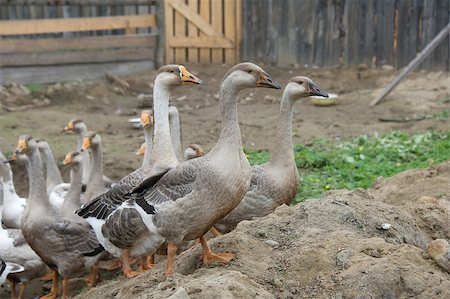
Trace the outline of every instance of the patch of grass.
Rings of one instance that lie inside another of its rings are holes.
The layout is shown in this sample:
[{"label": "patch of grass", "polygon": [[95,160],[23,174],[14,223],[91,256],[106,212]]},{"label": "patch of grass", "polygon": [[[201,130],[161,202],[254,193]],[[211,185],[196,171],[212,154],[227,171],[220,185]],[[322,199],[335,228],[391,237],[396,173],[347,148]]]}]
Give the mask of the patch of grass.
[{"label": "patch of grass", "polygon": [[25,85],[25,86],[30,92],[37,91],[41,90],[42,89],[46,86],[46,84],[38,83],[33,83],[29,84]]},{"label": "patch of grass", "polygon": [[[318,197],[328,190],[347,188],[352,189],[360,187],[367,188],[371,186],[379,176],[388,177],[408,169],[423,168],[450,159],[450,132],[444,133],[431,132],[423,134],[410,135],[399,132],[392,132],[382,135],[363,135],[338,144],[326,139],[315,140],[311,145],[295,145],[295,160],[301,176],[301,187],[293,203],[301,202],[308,198]],[[252,165],[264,163],[270,159],[269,153],[265,151],[246,151]]]},{"label": "patch of grass", "polygon": [[434,118],[437,119],[449,119],[450,117],[450,109],[446,109],[442,111],[433,115]]}]

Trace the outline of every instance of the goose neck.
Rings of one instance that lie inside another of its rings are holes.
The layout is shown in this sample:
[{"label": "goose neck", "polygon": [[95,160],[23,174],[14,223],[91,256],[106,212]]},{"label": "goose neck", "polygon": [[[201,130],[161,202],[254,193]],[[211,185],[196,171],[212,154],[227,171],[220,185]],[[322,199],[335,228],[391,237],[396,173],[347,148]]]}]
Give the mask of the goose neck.
[{"label": "goose neck", "polygon": [[43,150],[43,154],[45,158],[46,168],[46,175],[47,185],[50,189],[59,184],[63,183],[63,181],[57,165],[55,161],[54,156],[50,147],[47,145]]},{"label": "goose neck", "polygon": [[89,180],[88,185],[102,186],[104,185],[103,178],[103,153],[102,146],[101,144],[97,144],[91,147],[92,155],[92,166],[90,170]]},{"label": "goose neck", "polygon": [[77,165],[73,165],[71,171],[71,181],[68,193],[66,199],[65,199],[61,209],[63,211],[67,211],[68,213],[72,213],[81,206],[80,201],[82,185],[82,176],[81,165],[79,164]]},{"label": "goose neck", "polygon": [[149,126],[144,128],[145,148],[144,156],[143,161],[143,166],[149,165],[153,146],[153,127],[151,126]]},{"label": "goose neck", "polygon": [[222,130],[219,139],[219,143],[225,143],[238,146],[242,149],[242,143],[240,130],[238,118],[237,105],[237,100],[238,94],[240,90],[236,88],[231,80],[223,80],[219,95],[220,108],[222,120]]},{"label": "goose neck", "polygon": [[272,157],[271,164],[286,163],[295,163],[294,159],[294,155],[292,137],[292,129],[293,109],[295,104],[295,100],[292,97],[289,92],[285,92],[282,97],[279,111],[278,116],[278,121],[276,135],[276,141],[273,148],[271,152]]},{"label": "goose neck", "polygon": [[169,118],[168,116],[169,108],[170,90],[166,87],[160,84],[156,80],[154,91],[154,101],[153,105],[154,113],[154,141],[152,150],[151,155],[151,161],[164,160],[169,160],[178,161],[176,157],[174,149],[171,138],[170,131]]},{"label": "goose neck", "polygon": [[29,189],[29,205],[28,206],[32,209],[37,206],[42,207],[48,207],[49,205],[44,177],[42,167],[42,163],[38,149],[34,148],[27,151],[27,156],[29,160],[27,167],[29,179],[30,188]]}]

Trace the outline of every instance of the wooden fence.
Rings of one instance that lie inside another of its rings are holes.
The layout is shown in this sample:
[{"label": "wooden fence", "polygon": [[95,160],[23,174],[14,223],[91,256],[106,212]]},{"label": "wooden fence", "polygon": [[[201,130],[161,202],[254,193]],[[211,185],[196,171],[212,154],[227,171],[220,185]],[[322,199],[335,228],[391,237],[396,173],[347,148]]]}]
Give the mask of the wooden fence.
[{"label": "wooden fence", "polygon": [[[413,59],[440,30],[448,24],[450,12],[450,0],[272,0],[243,0],[243,22],[242,55],[243,60],[250,60],[284,66],[295,65],[325,66],[354,65],[363,63],[375,67],[387,64],[400,68]],[[447,37],[422,64],[422,68],[450,70],[450,42]]]},{"label": "wooden fence", "polygon": [[107,72],[121,74],[153,68],[157,43],[155,5],[154,1],[128,0],[117,1],[69,0],[54,1],[32,0],[17,0],[5,1],[1,0],[0,5],[0,16],[4,21],[0,22],[0,84],[12,80],[23,83],[60,81],[92,78],[100,76]]},{"label": "wooden fence", "polygon": [[164,12],[165,14],[165,58],[167,63],[177,62],[178,63],[223,63],[234,64],[239,62],[241,30],[241,17],[242,7],[241,0],[165,0]]}]

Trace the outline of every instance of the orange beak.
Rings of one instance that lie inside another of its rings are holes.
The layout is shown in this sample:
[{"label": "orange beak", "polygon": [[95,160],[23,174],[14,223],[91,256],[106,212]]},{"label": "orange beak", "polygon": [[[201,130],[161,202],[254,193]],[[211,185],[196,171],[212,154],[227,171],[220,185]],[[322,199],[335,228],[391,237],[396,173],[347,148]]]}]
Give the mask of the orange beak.
[{"label": "orange beak", "polygon": [[67,126],[64,127],[64,131],[68,132],[73,131],[74,128],[73,121],[69,121],[67,125]]},{"label": "orange beak", "polygon": [[71,153],[68,153],[68,155],[67,153],[63,162],[64,166],[65,165],[71,164],[73,160],[72,161],[72,157]]},{"label": "orange beak", "polygon": [[180,66],[179,68],[180,70],[181,85],[194,84],[203,84],[203,81],[188,71],[184,66]]},{"label": "orange beak", "polygon": [[26,140],[21,139],[18,141],[17,152],[21,154],[26,152],[28,148]]},{"label": "orange beak", "polygon": [[7,162],[14,161],[18,160],[17,159],[17,157],[16,153],[13,153],[9,158]]},{"label": "orange beak", "polygon": [[145,153],[145,149],[146,147],[144,142],[137,151],[136,154],[138,156],[143,156]]},{"label": "orange beak", "polygon": [[82,149],[85,150],[89,149],[91,146],[90,138],[88,137],[84,137],[83,140],[82,145]]},{"label": "orange beak", "polygon": [[140,118],[141,124],[144,128],[150,125],[151,125],[152,121],[151,120],[151,116],[147,113],[142,113]]}]

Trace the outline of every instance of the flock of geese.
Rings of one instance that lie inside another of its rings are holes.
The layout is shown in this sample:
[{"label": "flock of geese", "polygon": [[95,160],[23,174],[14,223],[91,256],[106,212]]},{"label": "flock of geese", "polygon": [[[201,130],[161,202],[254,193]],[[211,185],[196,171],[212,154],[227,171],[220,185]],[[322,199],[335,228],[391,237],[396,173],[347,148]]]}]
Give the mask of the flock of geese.
[{"label": "flock of geese", "polygon": [[[235,255],[231,253],[214,253],[209,246],[205,235],[209,230],[216,236],[233,230],[240,221],[269,214],[279,205],[290,204],[298,189],[298,172],[294,159],[292,139],[292,126],[293,108],[296,100],[311,96],[328,96],[310,78],[298,76],[292,78],[286,85],[281,100],[275,144],[271,161],[251,168],[243,150],[238,118],[237,101],[239,92],[245,89],[259,87],[280,89],[281,85],[260,67],[252,63],[240,63],[230,69],[222,79],[219,94],[222,128],[219,140],[206,155],[200,146],[193,144],[182,152],[180,122],[177,108],[168,105],[172,90],[183,85],[194,85],[204,83],[181,65],[167,65],[160,68],[155,77],[153,93],[153,111],[146,110],[141,113],[141,123],[146,141],[137,153],[144,156],[142,166],[113,184],[103,175],[102,142],[100,135],[87,129],[87,125],[80,120],[71,120],[64,129],[78,134],[76,150],[66,154],[63,164],[70,167],[70,183],[64,183],[48,143],[25,134],[20,137],[14,153],[8,160],[0,153],[0,213],[1,221],[0,230],[1,284],[8,273],[13,298],[24,298],[26,286],[30,280],[44,276],[53,280],[52,289],[44,298],[56,298],[58,294],[58,276],[63,278],[62,298],[69,298],[69,279],[88,268],[90,273],[86,281],[89,286],[95,286],[99,269],[121,268],[125,276],[132,277],[140,274],[132,269],[133,263],[139,263],[140,272],[154,267],[154,253],[167,253],[166,278],[174,274],[174,256],[199,241],[202,247],[203,264],[215,261],[227,264]],[[16,195],[10,164],[14,162],[26,164],[29,177],[29,196],[25,199]],[[19,295],[15,290],[19,283]]]}]

